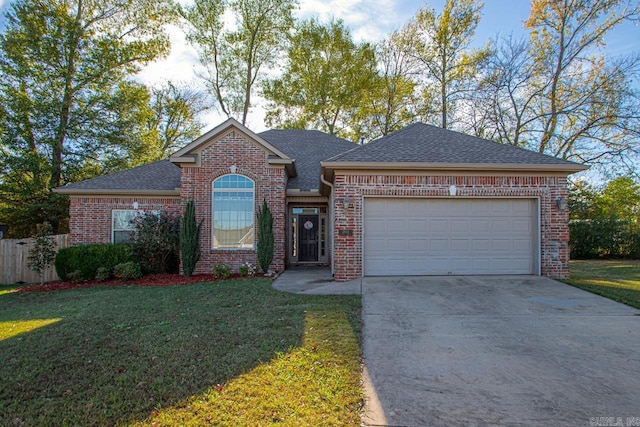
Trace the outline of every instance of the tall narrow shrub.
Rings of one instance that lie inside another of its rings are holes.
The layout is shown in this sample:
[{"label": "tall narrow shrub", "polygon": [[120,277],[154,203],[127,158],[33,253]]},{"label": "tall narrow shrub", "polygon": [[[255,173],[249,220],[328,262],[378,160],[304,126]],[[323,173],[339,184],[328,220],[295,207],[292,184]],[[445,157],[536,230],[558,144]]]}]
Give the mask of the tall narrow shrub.
[{"label": "tall narrow shrub", "polygon": [[190,277],[195,269],[196,264],[200,256],[199,239],[200,229],[203,222],[197,223],[195,213],[195,204],[193,200],[188,200],[185,210],[183,218],[180,224],[180,248],[183,272],[184,277]]},{"label": "tall narrow shrub", "polygon": [[261,208],[258,209],[257,217],[258,223],[258,239],[257,250],[258,260],[260,267],[264,273],[267,273],[273,258],[274,247],[273,224],[273,217],[267,205],[266,200],[263,200],[263,204]]}]

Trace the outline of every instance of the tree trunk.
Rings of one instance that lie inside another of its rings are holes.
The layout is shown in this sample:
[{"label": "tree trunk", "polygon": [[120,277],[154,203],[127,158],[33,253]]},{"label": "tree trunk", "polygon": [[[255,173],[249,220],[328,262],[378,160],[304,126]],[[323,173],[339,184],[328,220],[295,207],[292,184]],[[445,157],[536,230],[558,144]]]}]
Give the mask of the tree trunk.
[{"label": "tree trunk", "polygon": [[72,86],[73,78],[76,72],[75,64],[75,60],[81,28],[81,23],[83,8],[83,1],[79,0],[76,16],[74,23],[75,27],[68,40],[66,41],[68,50],[67,65],[64,76],[65,84],[62,103],[60,111],[58,126],[52,144],[52,167],[50,185],[51,190],[62,185],[62,175],[64,147],[73,99],[73,90]]}]

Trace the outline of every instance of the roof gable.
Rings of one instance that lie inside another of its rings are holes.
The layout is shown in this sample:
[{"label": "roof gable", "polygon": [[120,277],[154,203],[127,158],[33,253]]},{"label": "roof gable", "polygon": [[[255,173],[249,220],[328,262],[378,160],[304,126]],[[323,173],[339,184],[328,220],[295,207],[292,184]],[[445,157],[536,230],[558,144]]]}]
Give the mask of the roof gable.
[{"label": "roof gable", "polygon": [[224,135],[231,129],[235,129],[243,134],[253,143],[257,146],[262,149],[274,159],[278,159],[289,163],[293,160],[286,154],[233,118],[229,118],[224,122],[204,134],[186,146],[179,150],[170,157],[171,162],[179,164],[190,164],[197,163],[197,153],[211,144],[219,137]]}]

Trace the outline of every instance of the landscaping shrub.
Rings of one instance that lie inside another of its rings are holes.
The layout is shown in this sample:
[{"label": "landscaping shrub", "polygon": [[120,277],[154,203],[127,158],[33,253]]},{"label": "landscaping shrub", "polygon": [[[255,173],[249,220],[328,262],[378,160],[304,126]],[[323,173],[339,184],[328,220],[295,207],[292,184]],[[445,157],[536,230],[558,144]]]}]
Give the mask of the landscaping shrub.
[{"label": "landscaping shrub", "polygon": [[215,264],[213,269],[213,273],[214,277],[224,279],[228,278],[231,274],[231,268],[229,265],[225,264]]},{"label": "landscaping shrub", "polygon": [[123,279],[127,280],[140,278],[143,275],[141,267],[139,263],[133,261],[129,261],[129,262],[118,264],[113,268],[115,278]]},{"label": "landscaping shrub", "polygon": [[78,283],[82,281],[83,280],[82,275],[82,271],[80,270],[75,270],[73,271],[68,273],[67,276],[67,280],[71,281],[73,283]]},{"label": "landscaping shrub", "polygon": [[256,273],[257,268],[256,266],[248,262],[243,264],[239,267],[239,274],[244,277],[248,277],[246,276],[253,277]]},{"label": "landscaping shrub", "polygon": [[133,253],[145,273],[177,273],[178,269],[179,223],[179,217],[172,215],[165,211],[157,213],[143,213],[137,216],[135,222],[135,236],[132,242]]},{"label": "landscaping shrub", "polygon": [[130,246],[126,244],[94,244],[64,248],[57,252],[54,264],[57,273],[61,280],[72,280],[68,275],[72,272],[78,272],[75,280],[91,280],[96,277],[98,269],[102,267],[112,270],[115,265],[133,260]]},{"label": "landscaping shrub", "polygon": [[99,281],[105,281],[111,278],[112,277],[112,273],[110,269],[105,267],[99,267],[96,272],[96,274],[95,279]]}]

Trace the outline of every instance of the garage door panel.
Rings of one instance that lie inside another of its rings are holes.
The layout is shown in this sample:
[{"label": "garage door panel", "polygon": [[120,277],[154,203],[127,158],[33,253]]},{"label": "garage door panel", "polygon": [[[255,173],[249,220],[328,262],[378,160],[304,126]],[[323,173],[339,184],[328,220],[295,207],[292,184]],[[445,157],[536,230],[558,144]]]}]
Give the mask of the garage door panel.
[{"label": "garage door panel", "polygon": [[535,274],[536,258],[537,209],[535,200],[524,199],[381,199],[371,198],[365,200],[364,213],[364,275],[419,275],[442,274]]},{"label": "garage door panel", "polygon": [[488,239],[475,239],[473,240],[472,241],[472,247],[474,251],[479,252],[489,251],[491,248],[491,241]]},{"label": "garage door panel", "polygon": [[392,252],[401,251],[407,251],[409,248],[408,241],[404,239],[389,239],[388,241],[387,239],[387,243],[385,246],[386,251],[394,251]]},{"label": "garage door panel", "polygon": [[445,239],[431,239],[430,242],[429,248],[432,253],[437,254],[441,252],[448,252],[449,250],[449,240]]},{"label": "garage door panel", "polygon": [[466,233],[470,231],[470,224],[468,220],[467,220],[454,219],[450,221],[451,227],[453,232],[462,232]]},{"label": "garage door panel", "polygon": [[496,239],[492,240],[492,252],[509,251],[511,250],[511,245],[512,241],[507,239]]},{"label": "garage door panel", "polygon": [[512,223],[513,231],[516,232],[530,233],[532,231],[531,228],[532,225],[530,221],[514,220]]},{"label": "garage door panel", "polygon": [[411,251],[425,251],[428,249],[429,245],[429,240],[425,238],[421,239],[410,239],[408,245],[408,249]]},{"label": "garage door panel", "polygon": [[513,250],[515,251],[528,253],[531,252],[532,248],[532,243],[530,240],[524,239],[514,239],[512,240],[513,244]]},{"label": "garage door panel", "polygon": [[469,222],[471,223],[471,231],[472,233],[479,232],[486,232],[490,231],[491,223],[491,222],[487,220],[483,220],[473,219]]},{"label": "garage door panel", "polygon": [[466,252],[470,251],[471,247],[471,245],[469,239],[452,239],[451,242],[451,249],[456,252]]}]

